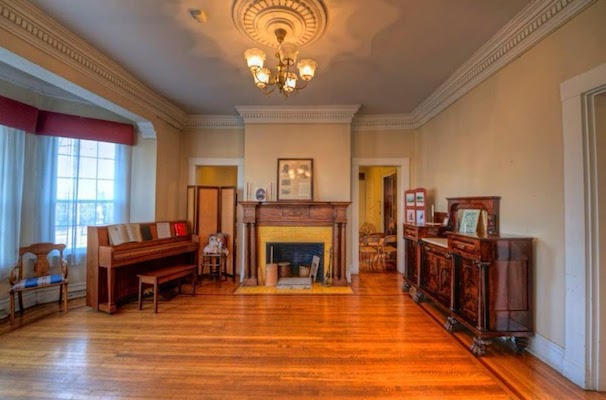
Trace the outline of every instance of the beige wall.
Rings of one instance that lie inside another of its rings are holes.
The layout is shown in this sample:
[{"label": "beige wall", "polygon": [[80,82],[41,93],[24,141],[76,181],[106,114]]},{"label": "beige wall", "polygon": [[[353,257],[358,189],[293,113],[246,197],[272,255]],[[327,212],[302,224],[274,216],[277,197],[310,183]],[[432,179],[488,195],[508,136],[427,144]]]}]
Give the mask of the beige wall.
[{"label": "beige wall", "polygon": [[185,189],[181,183],[181,132],[175,128],[160,121],[155,125],[157,137],[157,149],[158,147],[156,162],[156,190],[155,194],[156,202],[156,208],[155,219],[159,221],[164,220],[185,219]]},{"label": "beige wall", "polygon": [[313,158],[314,178],[314,201],[350,201],[351,160],[350,139],[350,124],[250,124],[245,129],[245,182],[250,182],[253,187],[269,187],[270,183],[276,186],[277,172],[277,158]]},{"label": "beige wall", "polygon": [[417,130],[372,130],[368,131],[354,131],[352,134],[352,158],[406,158],[410,159],[410,171],[411,187],[415,187],[416,165],[418,162],[416,157],[418,142],[418,135]]},{"label": "beige wall", "polygon": [[[213,129],[187,128],[182,133],[181,161],[180,159],[181,170],[180,174],[181,188],[180,196],[181,202],[180,209],[185,216],[186,201],[185,194],[185,189],[189,181],[189,159],[196,158],[238,159],[244,157],[244,132],[243,128],[228,129]],[[240,194],[243,188],[239,188]]]},{"label": "beige wall", "polygon": [[501,232],[524,234],[535,238],[535,285],[536,332],[559,345],[564,345],[564,257],[562,116],[559,89],[560,83],[606,61],[606,1],[599,1],[466,95],[421,128],[419,146],[417,178],[418,185],[434,190],[437,211],[446,211],[446,196],[501,195]]}]

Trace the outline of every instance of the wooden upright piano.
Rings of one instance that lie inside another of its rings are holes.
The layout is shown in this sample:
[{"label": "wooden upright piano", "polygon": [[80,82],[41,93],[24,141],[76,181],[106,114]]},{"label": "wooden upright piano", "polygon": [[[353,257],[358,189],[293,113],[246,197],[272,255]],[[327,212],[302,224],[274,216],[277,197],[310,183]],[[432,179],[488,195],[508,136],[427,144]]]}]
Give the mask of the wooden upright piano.
[{"label": "wooden upright piano", "polygon": [[174,221],[170,222],[173,237],[157,239],[156,222],[139,224],[143,226],[149,226],[153,239],[139,242],[130,242],[112,246],[109,239],[108,226],[89,226],[87,242],[87,305],[94,308],[111,314],[116,311],[117,305],[136,298],[138,291],[138,283],[137,274],[160,268],[181,264],[198,264],[199,247],[198,236],[189,234],[184,236],[174,237],[174,225],[184,221]]}]

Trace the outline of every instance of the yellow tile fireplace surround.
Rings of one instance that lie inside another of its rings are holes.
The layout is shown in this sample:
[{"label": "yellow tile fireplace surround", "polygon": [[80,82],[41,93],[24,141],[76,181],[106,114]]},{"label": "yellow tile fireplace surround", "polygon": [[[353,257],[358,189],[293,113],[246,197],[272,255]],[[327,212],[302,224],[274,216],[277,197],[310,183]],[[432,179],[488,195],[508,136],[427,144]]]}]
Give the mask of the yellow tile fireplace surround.
[{"label": "yellow tile fireplace surround", "polygon": [[346,272],[346,254],[345,237],[347,218],[347,208],[350,202],[257,202],[246,201],[238,203],[243,207],[243,220],[245,227],[245,268],[244,286],[253,286],[264,284],[266,259],[266,246],[267,242],[298,243],[324,243],[324,271],[326,275],[332,250],[332,262],[330,276],[333,285],[347,285]]},{"label": "yellow tile fireplace surround", "polygon": [[[265,269],[267,261],[267,243],[277,242],[282,243],[322,243],[324,246],[323,261],[324,259],[324,273],[327,270],[330,257],[330,249],[332,245],[332,227],[307,227],[285,226],[262,226],[258,228],[258,236],[259,248],[257,261],[258,269],[258,285],[265,285]],[[274,262],[283,261],[274,259]]]}]

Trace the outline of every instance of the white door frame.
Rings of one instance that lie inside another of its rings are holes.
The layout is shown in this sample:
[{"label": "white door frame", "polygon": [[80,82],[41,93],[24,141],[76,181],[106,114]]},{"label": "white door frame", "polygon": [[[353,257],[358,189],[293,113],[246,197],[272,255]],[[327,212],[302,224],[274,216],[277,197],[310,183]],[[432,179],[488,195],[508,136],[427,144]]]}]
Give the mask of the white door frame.
[{"label": "white door frame", "polygon": [[[606,390],[606,368],[600,369],[599,351],[600,337],[606,337],[605,329],[600,330],[600,303],[604,302],[600,297],[599,283],[600,271],[598,248],[597,203],[595,135],[590,113],[594,95],[598,92],[606,89],[606,63],[560,84],[560,90],[562,105],[564,157],[564,215],[565,237],[565,344],[563,358],[559,369],[562,374],[585,389]],[[601,360],[603,365],[606,360]]]},{"label": "white door frame", "polygon": [[397,251],[397,271],[404,274],[404,254],[403,249],[404,245],[403,236],[404,212],[404,191],[408,189],[410,185],[410,162],[409,158],[352,158],[352,165],[351,185],[352,189],[352,216],[351,220],[352,244],[352,264],[350,270],[351,274],[359,274],[359,259],[358,255],[359,247],[358,235],[360,223],[359,218],[359,172],[360,166],[395,166],[397,170],[398,181],[397,188],[397,238],[398,242]]},{"label": "white door frame", "polygon": [[[196,168],[199,166],[237,166],[237,193],[238,199],[243,200],[244,186],[244,158],[188,158],[188,185],[196,185]],[[240,254],[237,257],[236,270],[240,268],[240,280],[242,280],[244,275],[243,276],[244,254],[244,227],[242,221],[242,216],[241,207],[237,207],[236,214],[236,229],[241,228],[238,240],[238,250]]]}]

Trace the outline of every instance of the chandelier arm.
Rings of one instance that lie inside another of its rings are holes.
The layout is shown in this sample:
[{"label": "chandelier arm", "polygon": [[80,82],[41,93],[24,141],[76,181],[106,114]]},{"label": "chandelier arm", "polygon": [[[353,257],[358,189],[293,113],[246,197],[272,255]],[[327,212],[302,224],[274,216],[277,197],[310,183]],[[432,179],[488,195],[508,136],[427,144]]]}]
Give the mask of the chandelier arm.
[{"label": "chandelier arm", "polygon": [[[265,89],[261,88],[260,89],[264,94],[269,96],[271,93],[275,91],[276,87],[276,85],[267,85],[267,87]],[[269,87],[271,87],[271,90],[268,90]]]},{"label": "chandelier arm", "polygon": [[305,82],[302,86],[298,86],[294,89],[297,91],[301,90],[307,87],[307,86],[309,82],[310,81],[303,81]]}]

